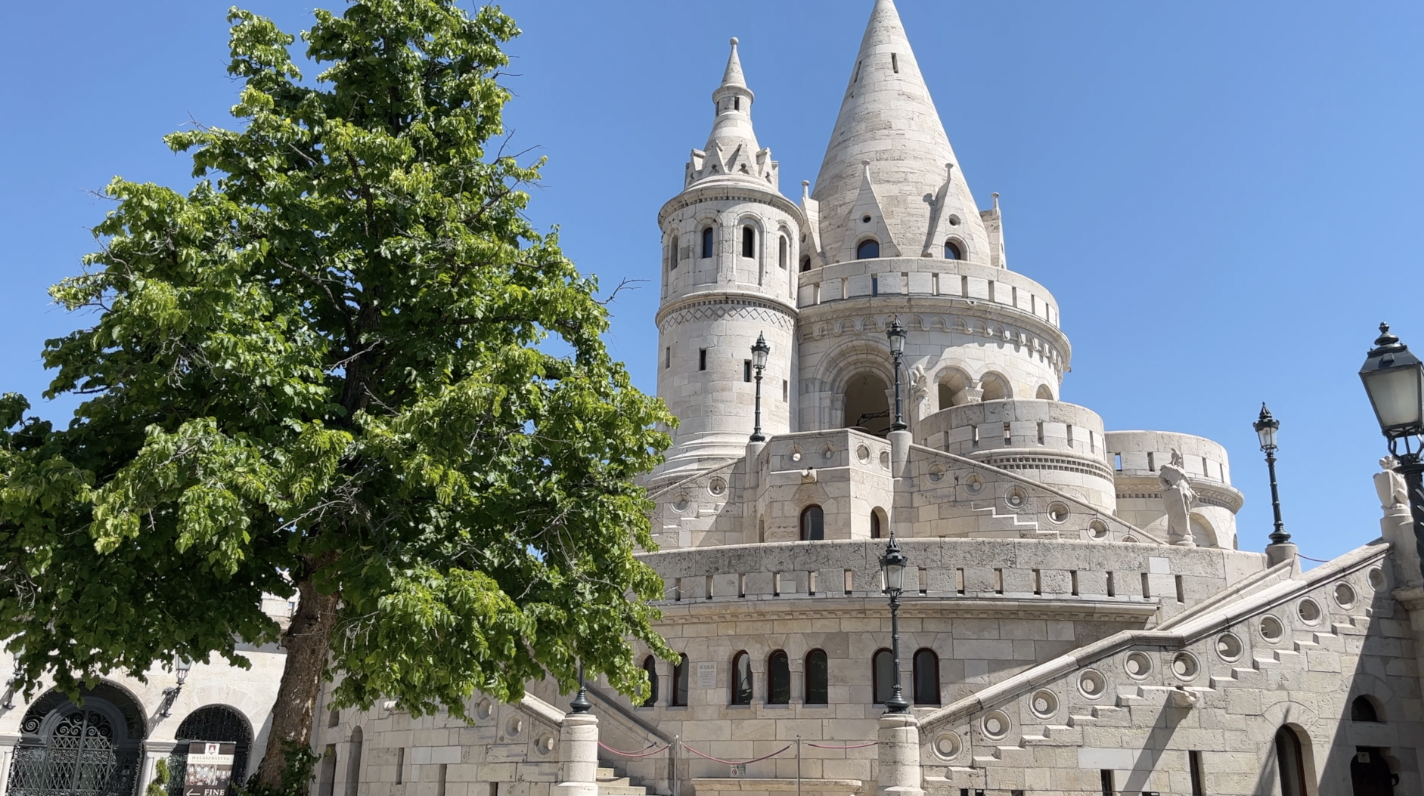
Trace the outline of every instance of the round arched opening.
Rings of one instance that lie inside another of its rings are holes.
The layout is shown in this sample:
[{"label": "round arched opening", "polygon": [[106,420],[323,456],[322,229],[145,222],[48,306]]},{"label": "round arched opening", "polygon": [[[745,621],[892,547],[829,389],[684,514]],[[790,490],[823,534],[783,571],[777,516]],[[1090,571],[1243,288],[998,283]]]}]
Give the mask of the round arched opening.
[{"label": "round arched opening", "polygon": [[888,433],[891,422],[889,415],[888,383],[880,375],[872,372],[858,375],[851,379],[845,392],[843,426],[849,428],[861,428],[870,433],[883,436]]},{"label": "round arched opening", "polygon": [[969,391],[971,384],[969,377],[961,371],[955,370],[949,370],[941,375],[938,384],[938,408],[942,410],[969,403]]},{"label": "round arched opening", "polygon": [[174,796],[183,796],[189,744],[199,742],[232,743],[236,746],[232,772],[232,779],[227,792],[232,793],[234,787],[245,783],[252,739],[252,729],[246,717],[234,708],[224,705],[208,705],[193,711],[180,724],[175,736],[177,743],[169,759],[170,778],[167,791]]},{"label": "round arched opening", "polygon": [[956,241],[949,240],[944,243],[944,257],[948,260],[963,260],[963,249]]},{"label": "round arched opening", "polygon": [[880,246],[877,240],[873,239],[868,239],[858,244],[856,252],[856,259],[867,259],[878,258],[880,255]]},{"label": "round arched opening", "polygon": [[9,794],[64,792],[68,796],[98,796],[134,793],[141,770],[142,747],[147,731],[145,715],[139,703],[124,689],[109,683],[102,683],[93,689],[83,689],[80,694],[83,707],[79,707],[60,692],[51,690],[34,702],[21,720],[21,738],[14,748],[8,787]]},{"label": "round arched opening", "polygon": [[1052,401],[1054,398],[1052,390],[1048,385],[1045,384],[1038,387],[1036,393],[1036,399],[1041,400],[1047,400]]},{"label": "round arched opening", "polygon": [[981,379],[982,398],[985,402],[1012,398],[1012,392],[1006,379],[1000,375],[995,373],[985,374]]}]

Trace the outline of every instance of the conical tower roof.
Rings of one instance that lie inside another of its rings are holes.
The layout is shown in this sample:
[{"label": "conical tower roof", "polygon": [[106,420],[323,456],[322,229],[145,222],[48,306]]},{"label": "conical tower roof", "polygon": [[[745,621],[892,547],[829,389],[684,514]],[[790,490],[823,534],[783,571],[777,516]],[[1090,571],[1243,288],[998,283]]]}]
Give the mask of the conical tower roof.
[{"label": "conical tower roof", "polygon": [[[882,226],[893,241],[891,252],[882,242],[882,255],[943,257],[943,241],[953,239],[968,259],[989,263],[989,238],[922,75],[893,0],[876,0],[812,195],[819,203],[822,247],[828,262],[850,259],[859,240]],[[880,213],[865,213],[863,186],[868,178],[879,202]]]},{"label": "conical tower roof", "polygon": [[761,148],[757,141],[751,117],[751,108],[756,98],[746,83],[738,52],[738,39],[731,38],[731,50],[721,83],[712,95],[715,111],[714,124],[704,150],[693,150],[686,172],[686,187],[710,179],[752,182],[775,189],[777,185],[777,164],[771,160],[770,150]]}]

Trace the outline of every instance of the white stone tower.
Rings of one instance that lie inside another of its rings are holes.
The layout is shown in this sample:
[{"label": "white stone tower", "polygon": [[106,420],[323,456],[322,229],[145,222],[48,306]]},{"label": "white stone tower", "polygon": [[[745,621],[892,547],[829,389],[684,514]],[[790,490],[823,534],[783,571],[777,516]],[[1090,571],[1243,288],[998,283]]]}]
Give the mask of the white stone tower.
[{"label": "white stone tower", "polygon": [[659,332],[658,393],[681,422],[664,466],[655,473],[655,479],[693,472],[743,455],[753,427],[754,389],[750,349],[761,334],[772,347],[763,379],[762,428],[767,436],[789,432],[796,388],[793,372],[796,316],[795,281],[799,233],[799,209],[778,192],[778,165],[757,142],[750,115],[755,96],[745,82],[734,38],[732,51],[721,84],[714,92],[715,122],[704,150],[693,150],[686,168],[683,190],[664,205],[658,217],[663,236],[662,298],[657,320]]}]

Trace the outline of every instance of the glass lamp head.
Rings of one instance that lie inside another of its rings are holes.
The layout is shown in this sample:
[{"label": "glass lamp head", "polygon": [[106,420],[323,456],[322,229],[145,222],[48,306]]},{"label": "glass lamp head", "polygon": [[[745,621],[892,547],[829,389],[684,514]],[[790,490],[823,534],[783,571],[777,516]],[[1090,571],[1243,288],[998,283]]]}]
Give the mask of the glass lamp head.
[{"label": "glass lamp head", "polygon": [[1381,323],[1380,334],[1359,373],[1383,434],[1391,441],[1424,433],[1424,365],[1397,337],[1390,333],[1388,324]]},{"label": "glass lamp head", "polygon": [[1277,449],[1277,434],[1281,423],[1274,418],[1264,403],[1263,403],[1259,418],[1253,425],[1259,439],[1261,450],[1270,452]]},{"label": "glass lamp head", "polygon": [[884,579],[884,592],[891,595],[898,595],[903,591],[904,575],[907,564],[907,559],[901,551],[897,541],[892,534],[881,562]]},{"label": "glass lamp head", "polygon": [[758,369],[765,368],[768,356],[770,352],[770,348],[766,341],[763,334],[759,334],[758,340],[752,347],[753,361],[754,367]]},{"label": "glass lamp head", "polygon": [[904,350],[907,332],[904,326],[895,318],[891,323],[887,330],[886,334],[889,341],[892,353],[898,356],[902,354]]}]

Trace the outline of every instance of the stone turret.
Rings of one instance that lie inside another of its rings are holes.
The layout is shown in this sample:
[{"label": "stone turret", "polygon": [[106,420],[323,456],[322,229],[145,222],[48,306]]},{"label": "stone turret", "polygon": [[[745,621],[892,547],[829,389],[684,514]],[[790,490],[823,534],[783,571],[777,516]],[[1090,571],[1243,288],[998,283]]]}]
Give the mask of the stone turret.
[{"label": "stone turret", "polygon": [[867,239],[876,238],[880,257],[946,257],[946,241],[954,244],[959,258],[999,266],[1001,258],[966,183],[892,0],[876,1],[812,195],[818,206],[822,262],[832,264],[857,258],[857,248]]},{"label": "stone turret", "polygon": [[763,334],[771,348],[763,381],[762,426],[767,436],[789,432],[795,388],[792,372],[796,316],[794,284],[802,221],[798,207],[779,193],[777,164],[757,141],[750,114],[755,97],[746,83],[735,40],[731,40],[732,49],[721,83],[713,93],[714,121],[705,149],[693,150],[686,166],[683,190],[663,207],[659,216],[664,252],[662,302],[657,318],[659,332],[658,393],[681,421],[665,463],[653,479],[685,475],[743,455],[754,426],[754,385],[750,365],[752,344]]}]

